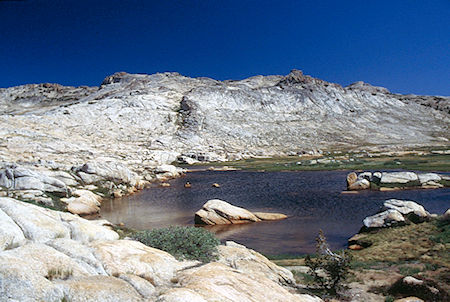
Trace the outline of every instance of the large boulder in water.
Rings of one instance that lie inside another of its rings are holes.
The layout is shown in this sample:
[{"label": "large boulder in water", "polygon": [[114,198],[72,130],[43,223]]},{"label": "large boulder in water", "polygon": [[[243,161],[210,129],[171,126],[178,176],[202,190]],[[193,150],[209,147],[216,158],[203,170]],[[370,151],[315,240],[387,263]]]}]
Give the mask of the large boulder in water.
[{"label": "large boulder in water", "polygon": [[261,221],[254,214],[249,211],[245,209],[240,207],[234,206],[224,201],[217,199],[213,199],[204,204],[202,208],[195,213],[195,223],[200,224],[207,224],[211,225],[220,224],[232,224]]},{"label": "large boulder in water", "polygon": [[217,199],[213,199],[204,204],[202,208],[195,213],[195,224],[202,224],[212,225],[223,224],[238,224],[251,222],[255,222],[263,220],[278,220],[287,218],[287,215],[276,213],[267,213],[259,212],[253,213],[243,208],[232,205],[224,201]]}]

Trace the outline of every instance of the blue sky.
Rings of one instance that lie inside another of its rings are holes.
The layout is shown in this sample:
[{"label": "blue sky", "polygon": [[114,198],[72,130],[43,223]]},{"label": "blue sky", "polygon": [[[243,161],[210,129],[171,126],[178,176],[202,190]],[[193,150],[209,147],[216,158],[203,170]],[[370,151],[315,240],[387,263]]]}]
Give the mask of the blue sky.
[{"label": "blue sky", "polygon": [[450,95],[450,1],[381,0],[375,1],[267,1],[163,0],[159,1],[129,0],[90,1],[57,0],[51,1],[26,0],[22,1],[0,1],[0,88],[29,83],[53,82],[68,85],[99,85],[104,77],[118,71],[134,73],[149,73],[173,71],[192,77],[205,76],[217,79],[239,79],[259,74],[286,74],[294,68],[303,70],[305,74],[344,85],[360,80],[387,88],[393,92],[441,95]]}]

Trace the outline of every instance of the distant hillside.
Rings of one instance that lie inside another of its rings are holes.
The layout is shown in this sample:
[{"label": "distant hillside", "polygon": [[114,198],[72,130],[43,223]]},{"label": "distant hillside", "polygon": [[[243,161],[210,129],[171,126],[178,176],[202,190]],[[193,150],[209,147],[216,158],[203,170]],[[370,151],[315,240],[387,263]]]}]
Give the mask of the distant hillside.
[{"label": "distant hillside", "polygon": [[252,156],[274,156],[300,153],[311,150],[343,148],[369,148],[400,149],[413,146],[449,145],[450,97],[419,96],[391,94],[387,89],[360,82],[344,87],[305,75],[300,71],[294,70],[286,76],[257,76],[239,81],[219,81],[207,78],[189,78],[176,73],[162,73],[150,75],[119,73],[107,77],[99,87],[66,87],[55,84],[36,84],[0,89],[0,161],[20,161],[32,163],[38,160],[45,160],[63,164],[82,162],[93,158],[106,157],[121,161],[135,168],[171,162],[181,155],[206,160],[222,160],[246,158]]}]

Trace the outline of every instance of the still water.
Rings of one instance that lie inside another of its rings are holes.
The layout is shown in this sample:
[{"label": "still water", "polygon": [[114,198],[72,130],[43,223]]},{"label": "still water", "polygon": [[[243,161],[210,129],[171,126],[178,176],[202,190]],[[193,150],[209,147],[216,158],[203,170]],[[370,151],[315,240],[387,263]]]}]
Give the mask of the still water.
[{"label": "still water", "polygon": [[[252,211],[282,212],[290,217],[286,220],[239,225],[207,227],[222,240],[233,240],[265,254],[301,254],[314,252],[315,238],[320,228],[323,230],[332,248],[336,249],[345,247],[348,238],[359,231],[365,217],[374,214],[381,207],[384,200],[392,198],[412,200],[422,204],[429,212],[442,214],[450,206],[450,188],[431,190],[420,189],[389,192],[363,191],[356,194],[342,194],[346,187],[345,181],[348,171],[257,172],[241,171],[204,171],[189,173],[184,177],[169,181],[172,187],[156,187],[147,189],[129,197],[104,201],[101,210],[101,216],[113,223],[123,222],[126,226],[138,229],[148,229],[176,225],[193,225],[195,212],[208,200],[217,198]],[[183,188],[187,180],[192,184],[192,188]],[[220,188],[211,187],[213,183],[220,183]]]}]

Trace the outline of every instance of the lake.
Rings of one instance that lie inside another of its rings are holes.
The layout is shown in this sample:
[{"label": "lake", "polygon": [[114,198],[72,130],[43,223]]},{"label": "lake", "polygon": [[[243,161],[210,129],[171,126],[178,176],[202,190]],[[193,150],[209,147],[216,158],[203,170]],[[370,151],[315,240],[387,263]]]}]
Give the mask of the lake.
[{"label": "lake", "polygon": [[[220,171],[202,171],[189,173],[184,177],[169,181],[172,187],[153,187],[127,197],[103,201],[100,213],[102,217],[116,224],[122,222],[128,227],[139,229],[148,229],[176,225],[194,225],[194,212],[201,208],[208,200],[217,198],[252,211],[280,212],[290,216],[286,220],[226,226],[207,227],[222,240],[232,240],[263,253],[271,255],[286,254],[302,254],[315,252],[315,241],[319,228],[323,230],[331,247],[337,249],[346,247],[347,239],[360,230],[364,217],[375,214],[385,200],[392,198],[412,200],[421,204],[431,213],[443,214],[450,204],[450,188],[436,189],[420,189],[385,192],[375,191],[362,191],[356,194],[341,194],[346,188],[346,176],[349,171],[314,171],[280,172]],[[193,185],[190,189],[183,186],[187,180]],[[214,182],[220,184],[220,188],[211,187]]]}]

